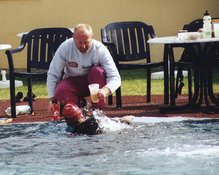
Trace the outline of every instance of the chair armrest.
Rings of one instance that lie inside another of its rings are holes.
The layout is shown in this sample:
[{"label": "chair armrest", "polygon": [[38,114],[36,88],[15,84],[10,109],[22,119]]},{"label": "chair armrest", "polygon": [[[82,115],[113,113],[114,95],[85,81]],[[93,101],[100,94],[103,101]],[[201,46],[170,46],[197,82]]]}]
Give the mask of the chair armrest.
[{"label": "chair armrest", "polygon": [[111,42],[110,43],[107,39],[106,31],[103,29],[101,29],[101,35],[102,43],[106,46],[110,48],[110,49],[115,48],[115,44]]},{"label": "chair armrest", "polygon": [[108,49],[112,56],[114,55],[114,51],[116,48],[115,44],[111,42],[109,42],[106,38],[106,37],[105,33],[103,29],[101,29],[101,34],[102,42]]},{"label": "chair armrest", "polygon": [[102,41],[102,43],[106,46],[111,48],[115,47],[115,44],[107,41]]},{"label": "chair armrest", "polygon": [[8,50],[7,49],[5,53],[7,54],[7,55],[16,53],[21,52],[25,47],[26,43],[25,39],[26,41],[27,35],[28,34],[24,34],[22,37],[20,44],[17,48]]},{"label": "chair armrest", "polygon": [[5,53],[8,55],[8,54],[12,54],[20,52],[24,49],[25,45],[23,43],[21,46],[20,44],[17,48],[8,50],[7,49]]},{"label": "chair armrest", "polygon": [[[115,51],[116,49],[116,48],[115,44],[107,41],[103,41],[102,39],[102,43],[106,46],[113,58],[114,59],[114,52],[117,52]],[[114,60],[114,61],[115,61],[116,60]]]},{"label": "chair armrest", "polygon": [[24,49],[25,45],[26,44],[22,44],[20,45],[16,48],[14,49],[6,50],[5,53],[7,55],[9,68],[10,72],[14,72],[14,67],[13,58],[13,54],[20,52]]}]

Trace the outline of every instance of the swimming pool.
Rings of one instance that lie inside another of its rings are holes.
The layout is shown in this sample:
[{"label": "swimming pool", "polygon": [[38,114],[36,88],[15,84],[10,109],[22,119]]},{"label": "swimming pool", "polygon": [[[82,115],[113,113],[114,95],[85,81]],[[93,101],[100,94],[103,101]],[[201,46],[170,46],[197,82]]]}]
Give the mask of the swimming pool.
[{"label": "swimming pool", "polygon": [[180,174],[199,175],[217,175],[219,171],[219,119],[204,119],[200,120],[186,119],[175,117],[170,120],[165,118],[150,118],[134,123],[133,126],[118,132],[113,132],[91,136],[76,136],[70,135],[65,132],[66,125],[64,122],[54,123],[51,122],[47,123],[17,124],[5,125],[0,125],[0,174],[9,175],[28,175],[32,174],[55,175],[121,175],[155,175],[159,174],[172,175]]}]

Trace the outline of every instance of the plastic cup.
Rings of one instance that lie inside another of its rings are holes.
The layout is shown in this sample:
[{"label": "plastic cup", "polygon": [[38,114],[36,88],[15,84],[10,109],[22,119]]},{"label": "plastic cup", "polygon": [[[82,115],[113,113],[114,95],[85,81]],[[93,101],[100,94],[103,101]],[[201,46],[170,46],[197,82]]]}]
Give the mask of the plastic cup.
[{"label": "plastic cup", "polygon": [[88,85],[90,93],[91,101],[94,103],[98,103],[99,101],[98,94],[99,88],[99,84],[95,84],[97,83]]}]

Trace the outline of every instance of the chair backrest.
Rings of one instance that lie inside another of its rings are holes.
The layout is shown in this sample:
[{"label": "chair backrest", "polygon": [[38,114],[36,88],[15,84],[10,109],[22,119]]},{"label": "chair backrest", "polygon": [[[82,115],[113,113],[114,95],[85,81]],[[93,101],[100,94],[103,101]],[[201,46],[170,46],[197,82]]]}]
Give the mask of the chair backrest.
[{"label": "chair backrest", "polygon": [[27,49],[27,71],[30,72],[31,68],[44,69],[49,69],[49,66],[52,59],[58,47],[67,39],[72,37],[72,31],[66,28],[38,28],[40,29],[35,29],[24,35],[23,36],[21,41],[21,45],[24,45]]},{"label": "chair backrest", "polygon": [[203,27],[203,19],[197,19],[189,23],[184,25],[183,28],[183,30],[187,30],[189,32],[196,32],[201,28]]},{"label": "chair backrest", "polygon": [[[191,23],[186,24],[183,26],[183,30],[187,30],[189,32],[196,32],[201,28],[203,28],[203,19],[196,19],[196,20],[189,22]],[[217,21],[218,21],[219,18],[212,18],[212,22]]]},{"label": "chair backrest", "polygon": [[105,26],[105,28],[101,29],[101,33],[102,41],[103,43],[107,42],[115,44],[114,45],[114,47],[108,47],[110,50],[115,62],[122,61],[134,61],[144,59],[148,59],[150,62],[150,53],[149,44],[147,43],[147,39],[155,37],[155,35],[153,27],[142,22],[134,21],[130,21],[128,22],[117,22],[111,23]]}]

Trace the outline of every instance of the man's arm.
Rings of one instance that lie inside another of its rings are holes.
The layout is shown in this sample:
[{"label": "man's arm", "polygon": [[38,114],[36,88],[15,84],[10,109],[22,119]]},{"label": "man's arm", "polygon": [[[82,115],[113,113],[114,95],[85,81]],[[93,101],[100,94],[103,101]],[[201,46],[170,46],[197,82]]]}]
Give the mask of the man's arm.
[{"label": "man's arm", "polygon": [[54,100],[55,93],[55,89],[57,85],[58,82],[62,79],[63,73],[64,68],[66,63],[65,60],[64,56],[65,56],[63,49],[60,47],[59,47],[54,56],[52,61],[51,61],[49,69],[47,75],[47,90],[49,99]]},{"label": "man's arm", "polygon": [[100,61],[101,67],[105,70],[106,74],[106,86],[104,86],[104,89],[102,88],[104,92],[102,92],[106,95],[110,95],[111,94],[117,89],[121,86],[121,78],[118,70],[110,53],[108,49],[103,45],[102,46],[101,50]]}]

